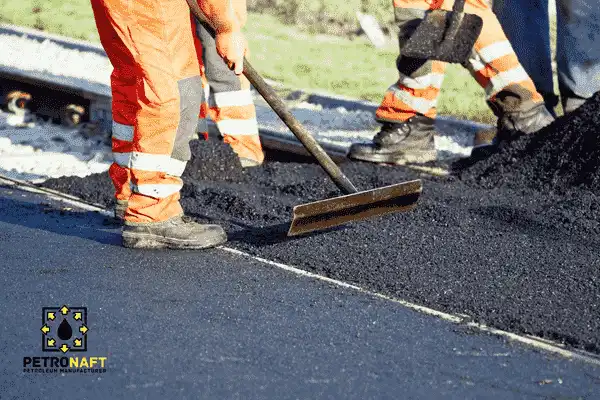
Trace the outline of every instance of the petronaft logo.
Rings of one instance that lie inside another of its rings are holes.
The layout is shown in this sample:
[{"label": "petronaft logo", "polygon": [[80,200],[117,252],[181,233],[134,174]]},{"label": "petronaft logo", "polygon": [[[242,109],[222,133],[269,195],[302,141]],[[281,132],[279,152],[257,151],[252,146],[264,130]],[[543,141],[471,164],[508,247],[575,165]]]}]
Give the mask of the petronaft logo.
[{"label": "petronaft logo", "polygon": [[70,308],[64,304],[61,308],[51,307],[44,307],[42,310],[42,325],[41,329],[42,335],[42,351],[47,352],[60,352],[64,353],[71,352],[83,352],[87,351],[87,334],[89,330],[87,323],[87,307],[74,307]]},{"label": "petronaft logo", "polygon": [[[88,338],[90,330],[88,323],[88,307],[71,307],[64,305],[60,307],[42,307],[41,337],[42,341],[42,353],[58,353],[54,356],[27,356],[23,358],[23,372],[32,373],[59,373],[63,374],[70,373],[105,373],[107,365],[107,356],[75,356],[88,351]],[[68,357],[67,353],[74,353]]]}]

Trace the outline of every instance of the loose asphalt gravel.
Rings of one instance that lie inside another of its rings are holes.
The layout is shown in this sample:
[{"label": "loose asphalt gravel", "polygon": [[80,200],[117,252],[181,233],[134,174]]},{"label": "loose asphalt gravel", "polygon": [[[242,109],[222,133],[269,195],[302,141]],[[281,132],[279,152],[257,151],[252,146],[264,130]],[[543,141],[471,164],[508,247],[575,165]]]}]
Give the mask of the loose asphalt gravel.
[{"label": "loose asphalt gravel", "polygon": [[[469,177],[480,173],[474,165],[471,173],[463,173],[464,182],[457,178],[434,178],[422,176],[424,189],[418,207],[413,211],[348,225],[342,228],[292,239],[285,236],[294,205],[335,196],[340,194],[317,165],[308,163],[272,161],[259,168],[242,171],[231,149],[215,141],[201,142],[192,143],[194,156],[185,173],[182,204],[187,213],[201,220],[219,221],[227,228],[231,246],[268,259],[286,263],[383,293],[449,312],[469,315],[475,321],[511,331],[537,335],[593,352],[600,352],[600,274],[598,201],[592,187],[575,191],[556,191],[527,185],[528,179],[521,179],[522,184],[499,188],[491,187]],[[416,173],[400,168],[362,163],[346,163],[341,166],[359,188],[368,189],[420,177]],[[113,188],[106,174],[97,174],[84,179],[74,177],[49,180],[43,185],[110,206]],[[536,160],[522,164],[526,175],[541,166]],[[519,163],[513,162],[512,176],[516,176]]]},{"label": "loose asphalt gravel", "polygon": [[600,121],[600,91],[582,106],[567,116],[559,118],[552,124],[533,135],[523,135],[501,146],[498,152],[466,169],[462,169],[463,160],[457,164],[462,179],[488,188],[501,187],[518,188],[525,187],[564,193],[576,188],[591,190],[597,193],[600,188]]}]

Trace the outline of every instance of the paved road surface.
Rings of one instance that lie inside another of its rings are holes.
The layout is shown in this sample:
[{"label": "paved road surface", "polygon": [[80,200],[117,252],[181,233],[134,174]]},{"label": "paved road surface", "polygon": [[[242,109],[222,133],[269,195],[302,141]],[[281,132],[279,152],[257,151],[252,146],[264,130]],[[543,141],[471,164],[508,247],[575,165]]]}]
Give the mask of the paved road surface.
[{"label": "paved road surface", "polygon": [[[433,399],[437,398],[476,399],[600,398],[600,367],[547,355],[491,336],[470,332],[449,323],[411,311],[395,303],[286,272],[257,261],[216,249],[202,252],[133,251],[120,247],[118,229],[98,214],[75,210],[61,213],[56,202],[45,197],[0,186],[0,281],[3,289],[0,307],[4,320],[0,328],[2,359],[0,381],[0,399],[42,398],[68,398],[91,399],[304,398],[363,399]],[[41,308],[65,305],[88,307],[88,352],[79,354],[107,357],[105,374],[23,373],[23,357],[57,355],[41,352]]]}]

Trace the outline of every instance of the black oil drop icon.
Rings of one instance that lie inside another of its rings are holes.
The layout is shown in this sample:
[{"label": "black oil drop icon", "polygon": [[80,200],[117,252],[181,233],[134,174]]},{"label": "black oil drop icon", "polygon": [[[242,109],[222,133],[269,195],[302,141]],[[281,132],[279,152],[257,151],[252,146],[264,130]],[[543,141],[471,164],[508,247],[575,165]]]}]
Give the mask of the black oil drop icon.
[{"label": "black oil drop icon", "polygon": [[64,341],[69,340],[72,336],[72,328],[65,318],[63,320],[59,326],[57,332],[59,338]]}]

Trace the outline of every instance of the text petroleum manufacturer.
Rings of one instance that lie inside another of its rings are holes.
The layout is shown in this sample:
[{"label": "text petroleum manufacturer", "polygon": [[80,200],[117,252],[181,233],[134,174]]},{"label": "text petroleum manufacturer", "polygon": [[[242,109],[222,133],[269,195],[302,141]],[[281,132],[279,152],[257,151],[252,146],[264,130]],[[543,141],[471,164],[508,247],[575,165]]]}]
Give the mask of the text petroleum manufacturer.
[{"label": "text petroleum manufacturer", "polygon": [[90,356],[78,357],[55,357],[44,356],[40,357],[23,357],[23,372],[30,373],[106,373],[107,357],[94,357]]}]

